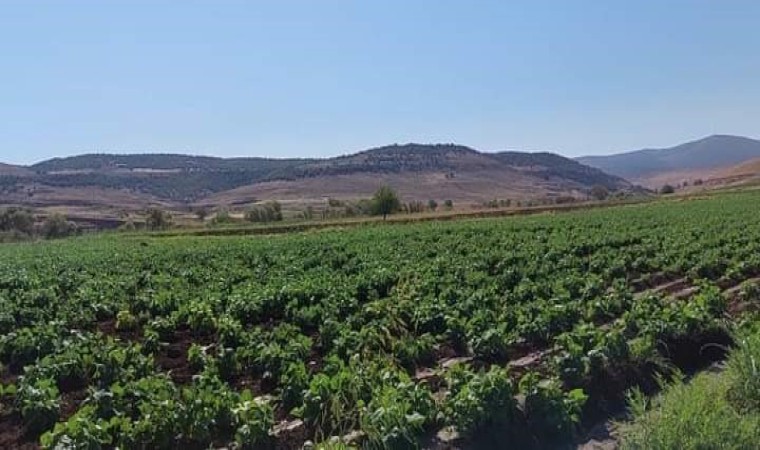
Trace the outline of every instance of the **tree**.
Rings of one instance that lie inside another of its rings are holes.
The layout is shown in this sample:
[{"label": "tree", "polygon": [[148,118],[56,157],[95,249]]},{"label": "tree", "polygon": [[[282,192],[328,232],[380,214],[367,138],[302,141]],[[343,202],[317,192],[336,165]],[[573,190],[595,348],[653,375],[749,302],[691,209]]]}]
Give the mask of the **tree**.
[{"label": "tree", "polygon": [[666,184],[660,189],[660,193],[663,194],[672,194],[675,192],[675,188],[671,185],[670,184]]},{"label": "tree", "polygon": [[453,208],[453,201],[449,199],[448,199],[444,201],[444,206],[447,208],[445,209],[449,209],[449,210]]},{"label": "tree", "polygon": [[281,205],[275,201],[271,201],[261,205],[257,205],[250,209],[245,214],[245,220],[252,222],[265,222],[281,221],[283,218],[281,210]]},{"label": "tree", "polygon": [[428,202],[428,209],[432,210],[430,211],[434,211],[437,209],[438,205],[436,201],[432,199],[431,198]]},{"label": "tree", "polygon": [[376,215],[382,215],[384,221],[388,215],[399,210],[401,206],[401,203],[395,191],[388,186],[381,186],[375,193],[372,200],[373,208],[373,213]]},{"label": "tree", "polygon": [[136,226],[134,222],[131,218],[128,218],[119,228],[120,231],[128,232],[132,232],[136,230]]},{"label": "tree", "polygon": [[608,198],[609,194],[609,190],[605,186],[601,185],[595,185],[590,189],[590,194],[595,200],[602,201]]},{"label": "tree", "polygon": [[424,205],[422,202],[418,201],[413,201],[403,205],[402,206],[402,210],[406,212],[411,214],[414,213],[419,213],[424,212]]},{"label": "tree", "polygon": [[200,207],[195,210],[195,214],[199,221],[204,222],[206,218],[207,218],[209,214],[209,210],[205,207]]},{"label": "tree", "polygon": [[78,228],[76,224],[67,220],[62,214],[53,214],[44,221],[42,227],[42,234],[48,239],[64,238],[75,234],[78,232]]},{"label": "tree", "polygon": [[0,231],[10,231],[30,235],[33,233],[35,220],[31,212],[18,208],[10,208],[0,213]]},{"label": "tree", "polygon": [[153,208],[148,211],[146,219],[146,227],[151,230],[163,230],[167,229],[171,226],[171,222],[172,218],[169,214],[157,208]]},{"label": "tree", "polygon": [[363,198],[357,201],[356,206],[362,215],[371,215],[373,211],[373,203],[372,199]]}]

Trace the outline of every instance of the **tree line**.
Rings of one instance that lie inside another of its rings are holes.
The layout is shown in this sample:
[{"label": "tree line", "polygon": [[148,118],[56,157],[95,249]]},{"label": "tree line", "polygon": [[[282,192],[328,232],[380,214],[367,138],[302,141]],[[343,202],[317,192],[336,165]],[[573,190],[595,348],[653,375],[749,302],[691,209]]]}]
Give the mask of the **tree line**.
[{"label": "tree line", "polygon": [[77,224],[69,220],[64,216],[58,213],[47,216],[35,216],[30,210],[22,208],[12,207],[0,210],[0,242],[24,240],[35,238],[56,239],[79,234],[81,231]]}]

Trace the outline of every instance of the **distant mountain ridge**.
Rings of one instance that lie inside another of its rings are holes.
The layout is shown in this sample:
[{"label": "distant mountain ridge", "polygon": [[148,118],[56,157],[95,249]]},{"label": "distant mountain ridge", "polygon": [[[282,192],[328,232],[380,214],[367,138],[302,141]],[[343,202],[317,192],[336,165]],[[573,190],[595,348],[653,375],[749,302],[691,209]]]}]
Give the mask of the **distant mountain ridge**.
[{"label": "distant mountain ridge", "polygon": [[588,156],[576,158],[578,162],[624,178],[633,181],[645,181],[669,172],[705,171],[732,166],[754,158],[760,157],[760,141],[744,137],[727,135],[714,135],[708,137],[669,148],[657,149],[647,149],[605,156]]},{"label": "distant mountain ridge", "polygon": [[188,204],[211,198],[227,198],[226,192],[247,192],[247,198],[265,198],[276,193],[268,189],[275,187],[293,197],[336,194],[348,196],[354,188],[356,196],[368,196],[379,182],[397,183],[411,198],[432,198],[445,194],[473,200],[512,196],[581,195],[595,185],[602,185],[611,190],[630,189],[631,185],[623,179],[556,154],[511,152],[484,153],[465,146],[450,144],[405,144],[384,146],[334,158],[316,159],[225,158],[172,154],[144,154],[126,155],[92,154],[47,160],[27,167],[13,175],[4,176],[0,172],[0,202],[21,199],[21,191],[30,193],[60,191],[67,189],[93,188],[125,191],[163,201]]},{"label": "distant mountain ridge", "polygon": [[24,176],[32,174],[27,168],[20,166],[13,165],[9,164],[0,163],[0,176]]}]

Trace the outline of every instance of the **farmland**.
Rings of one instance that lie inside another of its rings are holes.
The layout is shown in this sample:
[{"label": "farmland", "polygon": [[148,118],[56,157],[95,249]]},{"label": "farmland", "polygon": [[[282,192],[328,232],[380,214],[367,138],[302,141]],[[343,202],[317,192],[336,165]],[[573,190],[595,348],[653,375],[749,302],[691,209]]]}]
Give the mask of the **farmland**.
[{"label": "farmland", "polygon": [[0,247],[0,354],[1,372],[0,447],[149,448],[200,448],[234,446],[238,448],[300,448],[307,440],[330,449],[345,446],[384,448],[444,447],[450,439],[465,448],[488,447],[490,437],[524,449],[571,442],[585,427],[619,406],[628,387],[650,387],[658,372],[698,369],[723,356],[733,321],[757,305],[756,283],[760,273],[759,192],[739,192],[708,197],[537,216],[387,225],[382,224],[272,236],[104,236]]}]

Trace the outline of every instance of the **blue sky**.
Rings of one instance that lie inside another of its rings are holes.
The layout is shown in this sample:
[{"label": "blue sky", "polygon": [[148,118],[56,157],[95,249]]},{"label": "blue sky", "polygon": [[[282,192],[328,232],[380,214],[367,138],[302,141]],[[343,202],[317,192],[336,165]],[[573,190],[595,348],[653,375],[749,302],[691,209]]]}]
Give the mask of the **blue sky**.
[{"label": "blue sky", "polygon": [[22,163],[86,152],[175,152],[229,156],[331,156],[396,142],[456,142],[484,150],[549,150],[571,156],[612,153],[640,148],[669,146],[714,133],[760,136],[760,3],[756,0],[585,0],[465,1],[361,0],[183,1],[5,1],[0,14],[0,161]]}]

